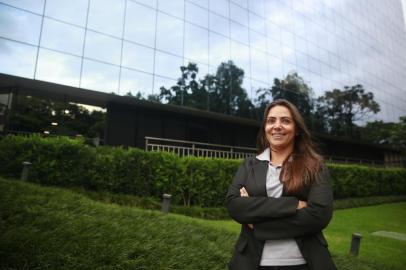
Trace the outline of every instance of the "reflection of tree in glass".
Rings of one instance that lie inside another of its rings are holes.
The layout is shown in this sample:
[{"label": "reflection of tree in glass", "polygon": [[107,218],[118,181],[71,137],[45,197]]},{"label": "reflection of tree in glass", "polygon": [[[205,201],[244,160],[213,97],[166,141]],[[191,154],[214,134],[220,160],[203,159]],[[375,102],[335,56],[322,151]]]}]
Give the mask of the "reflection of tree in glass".
[{"label": "reflection of tree in glass", "polygon": [[[269,88],[260,88],[256,90],[257,96],[254,105],[247,95],[246,91],[242,86],[245,72],[231,61],[220,63],[215,74],[207,74],[202,79],[198,79],[198,64],[192,63],[180,67],[181,75],[176,84],[168,88],[162,87],[159,95],[148,95],[147,100],[194,108],[249,118],[260,119],[266,107],[273,99],[286,99],[295,104],[303,115],[308,125],[316,132],[327,133],[338,136],[345,136],[360,139],[362,127],[356,125],[357,121],[366,121],[371,114],[375,114],[380,111],[380,107],[371,92],[366,92],[362,85],[346,86],[343,90],[337,89],[326,91],[324,95],[316,98],[313,89],[296,71],[289,72],[284,79],[275,78],[273,86]],[[145,99],[139,92],[134,98]]]},{"label": "reflection of tree in glass", "polygon": [[81,135],[85,137],[92,138],[96,137],[103,138],[105,122],[105,112],[97,111],[96,110],[91,112],[84,107],[76,104],[48,100],[29,96],[19,95],[17,102],[10,117],[9,124],[10,122],[9,131],[36,132],[41,133],[45,131],[50,131],[50,134],[57,135],[67,135],[72,136]]},{"label": "reflection of tree in glass", "polygon": [[312,127],[310,120],[312,116],[314,93],[311,87],[307,85],[303,78],[299,76],[297,72],[291,72],[282,80],[275,78],[274,81],[274,85],[270,88],[261,88],[257,90],[257,96],[258,111],[261,116],[264,111],[266,106],[273,100],[280,99],[285,99],[295,104],[301,113],[308,122],[307,124]]},{"label": "reflection of tree in glass", "polygon": [[380,121],[368,122],[364,127],[360,127],[359,130],[362,141],[383,145],[389,145],[397,149],[400,149],[406,155],[406,116],[399,117],[399,122],[396,123],[392,122],[386,122]]},{"label": "reflection of tree in glass", "polygon": [[342,136],[346,136],[350,137],[354,135],[355,122],[360,121],[364,121],[368,119],[373,112],[375,114],[380,111],[380,106],[374,99],[373,93],[369,92],[365,93],[363,86],[358,84],[350,87],[346,86],[345,85],[344,90],[336,89],[330,91],[326,91],[325,94],[317,99],[317,110],[319,115],[323,115],[327,127],[329,132],[335,135]]},{"label": "reflection of tree in glass", "polygon": [[178,79],[177,84],[169,88],[161,87],[160,99],[165,101],[171,104],[208,110],[216,112],[246,117],[252,117],[254,107],[247,95],[246,91],[242,86],[244,75],[244,71],[236,66],[231,60],[227,62],[220,64],[215,74],[207,74],[203,79],[197,80],[198,68],[196,64],[190,63],[186,66],[181,66],[181,77]]}]

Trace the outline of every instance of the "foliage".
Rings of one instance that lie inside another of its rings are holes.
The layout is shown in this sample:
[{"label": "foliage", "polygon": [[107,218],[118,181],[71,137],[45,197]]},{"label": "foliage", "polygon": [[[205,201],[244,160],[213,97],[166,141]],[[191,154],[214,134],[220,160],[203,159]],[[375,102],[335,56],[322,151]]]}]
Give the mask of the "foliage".
[{"label": "foliage", "polygon": [[361,129],[361,138],[366,141],[373,143],[375,143],[400,147],[403,152],[406,152],[406,116],[404,116],[399,118],[399,122],[398,123],[378,121],[370,122],[366,124],[366,126]]},{"label": "foliage", "polygon": [[[96,137],[103,138],[105,121],[105,113],[100,111],[90,111],[84,107],[73,103],[68,103],[50,100],[50,99],[39,98],[20,94],[17,97],[13,111],[10,116],[8,130],[17,131],[42,133],[47,130],[52,134],[56,135],[60,134],[72,136],[81,135],[85,137],[92,138]],[[56,122],[56,126],[51,124]]]},{"label": "foliage", "polygon": [[[241,161],[235,160],[198,158],[194,157],[181,158],[173,154],[161,152],[146,152],[142,150],[133,148],[126,149],[117,147],[91,147],[84,145],[83,141],[64,138],[43,138],[39,136],[22,137],[18,136],[6,136],[0,140],[0,175],[18,178],[20,175],[23,161],[29,161],[33,164],[29,174],[30,181],[50,185],[83,187],[87,189],[159,198],[165,193],[173,194],[173,204],[191,205],[205,207],[217,207],[223,205],[226,191]],[[343,165],[329,164],[336,198],[357,197],[381,195],[406,195],[406,169],[387,169],[353,165]]]},{"label": "foliage", "polygon": [[318,103],[317,108],[319,115],[324,115],[330,133],[340,136],[346,136],[350,137],[354,135],[353,133],[355,125],[355,122],[365,120],[373,113],[379,112],[380,108],[379,104],[373,99],[373,93],[369,92],[365,93],[363,86],[358,84],[350,87],[346,86],[345,85],[344,90],[335,89],[331,91],[326,91],[323,96],[320,96],[317,100]]},{"label": "foliage", "polygon": [[312,116],[311,114],[313,109],[313,99],[314,93],[312,89],[297,72],[291,72],[282,80],[275,78],[274,80],[274,84],[271,89],[261,88],[257,90],[258,97],[257,101],[262,116],[266,106],[271,100],[281,99],[285,99],[295,104],[302,115],[305,119],[310,120]]},{"label": "foliage", "polygon": [[207,225],[200,225],[194,219],[173,215],[164,215],[156,211],[147,211],[95,202],[75,193],[58,189],[40,187],[26,183],[5,181],[0,179],[0,269],[192,269],[224,269],[231,255],[235,234],[219,229],[215,230]]},{"label": "foliage", "polygon": [[236,66],[232,61],[228,61],[219,65],[215,74],[207,74],[203,79],[197,80],[198,68],[195,63],[190,63],[186,66],[181,66],[181,77],[178,79],[177,84],[169,88],[161,87],[159,98],[167,103],[176,105],[185,106],[212,111],[215,112],[228,114],[245,117],[252,117],[253,105],[249,99],[245,90],[242,86],[244,75],[244,71]]},{"label": "foliage", "polygon": [[[82,195],[61,189],[40,187],[32,184],[0,179],[0,269],[7,269],[224,269],[231,256],[232,250],[238,235],[240,225],[232,221],[208,221],[170,214],[164,215],[156,211],[148,211],[91,201]],[[404,203],[367,208],[336,211],[334,217],[325,234],[329,242],[333,258],[339,270],[402,270],[405,263],[403,254],[404,242],[370,235],[370,232],[383,229],[405,232]],[[355,230],[363,234],[360,257],[347,256],[351,234]]]}]

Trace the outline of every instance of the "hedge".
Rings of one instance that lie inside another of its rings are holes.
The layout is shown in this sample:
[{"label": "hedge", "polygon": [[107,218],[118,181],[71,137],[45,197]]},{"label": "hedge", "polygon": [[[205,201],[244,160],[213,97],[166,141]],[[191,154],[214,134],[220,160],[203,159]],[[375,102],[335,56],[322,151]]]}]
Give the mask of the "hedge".
[{"label": "hedge", "polygon": [[[26,137],[10,135],[0,138],[0,176],[19,178],[21,173],[23,161],[30,161],[32,165],[30,172],[29,181],[47,185],[52,185],[70,187],[82,187],[90,190],[111,192],[158,198],[164,193],[169,193],[173,195],[173,203],[183,205],[192,205],[204,207],[217,207],[223,205],[226,191],[239,165],[241,160],[212,159],[192,157],[181,158],[171,153],[157,152],[147,152],[134,148],[112,147],[108,146],[92,147],[84,144],[83,140],[64,137],[46,138],[36,135]],[[328,164],[332,176],[335,198],[393,195],[406,195],[406,170],[399,168],[377,168],[355,165],[348,165]]]}]

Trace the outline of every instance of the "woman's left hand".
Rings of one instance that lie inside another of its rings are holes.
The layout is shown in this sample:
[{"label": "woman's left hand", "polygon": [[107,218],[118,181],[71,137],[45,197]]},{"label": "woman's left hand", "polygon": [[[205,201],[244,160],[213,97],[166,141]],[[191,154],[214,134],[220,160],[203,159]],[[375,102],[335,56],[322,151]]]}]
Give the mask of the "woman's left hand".
[{"label": "woman's left hand", "polygon": [[[240,196],[243,197],[249,197],[249,195],[245,188],[246,187],[242,187],[240,190]],[[247,224],[248,227],[252,229],[253,229],[253,224]]]}]

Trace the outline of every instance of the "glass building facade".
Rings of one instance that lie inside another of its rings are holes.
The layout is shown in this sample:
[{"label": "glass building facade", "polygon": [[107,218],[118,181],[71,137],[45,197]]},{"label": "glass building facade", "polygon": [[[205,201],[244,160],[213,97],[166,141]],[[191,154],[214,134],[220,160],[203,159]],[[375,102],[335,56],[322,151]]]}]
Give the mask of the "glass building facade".
[{"label": "glass building facade", "polygon": [[179,67],[190,62],[198,63],[200,77],[215,72],[220,63],[231,60],[245,72],[243,86],[253,101],[257,89],[271,87],[275,78],[285,78],[290,71],[296,71],[314,91],[316,96],[322,95],[324,91],[359,84],[363,85],[366,90],[374,93],[375,99],[381,106],[381,111],[375,118],[387,121],[397,121],[399,116],[406,115],[406,33],[401,0],[395,0],[247,0],[16,0],[0,0],[0,72],[13,75],[121,95],[140,92],[144,95],[157,94],[161,86],[169,87],[175,84],[181,73]]}]

